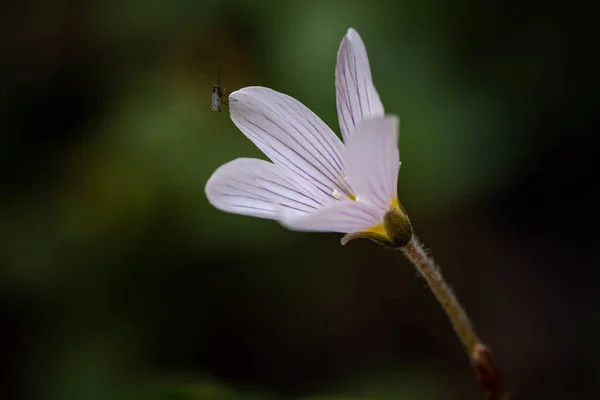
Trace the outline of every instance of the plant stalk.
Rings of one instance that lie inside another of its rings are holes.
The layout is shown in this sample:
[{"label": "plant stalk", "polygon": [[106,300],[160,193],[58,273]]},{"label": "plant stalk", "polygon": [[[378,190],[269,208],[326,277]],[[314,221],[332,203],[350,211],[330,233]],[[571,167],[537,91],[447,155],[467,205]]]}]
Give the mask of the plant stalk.
[{"label": "plant stalk", "polygon": [[478,381],[484,392],[486,400],[506,400],[510,397],[503,389],[498,371],[493,360],[491,349],[481,343],[464,309],[449,286],[444,279],[439,268],[425,250],[416,237],[413,234],[411,239],[401,249],[405,255],[414,265],[420,274],[425,280],[449,318],[454,329],[465,349],[475,369]]}]

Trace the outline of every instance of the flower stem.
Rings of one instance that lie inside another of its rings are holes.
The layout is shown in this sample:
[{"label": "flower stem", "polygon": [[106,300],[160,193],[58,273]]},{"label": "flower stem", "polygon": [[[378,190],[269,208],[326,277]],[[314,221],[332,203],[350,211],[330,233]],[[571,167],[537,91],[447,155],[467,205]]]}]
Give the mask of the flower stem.
[{"label": "flower stem", "polygon": [[429,256],[414,234],[409,242],[401,248],[405,255],[413,264],[426,281],[450,320],[455,331],[462,343],[475,368],[478,380],[488,400],[505,400],[509,397],[503,390],[498,372],[493,361],[491,350],[481,343],[465,311],[444,279],[439,268]]},{"label": "flower stem", "polygon": [[418,271],[427,282],[430,288],[437,299],[448,316],[467,353],[471,354],[479,340],[467,315],[449,286],[445,281],[440,270],[426,252],[416,237],[414,236],[402,249],[407,258],[414,264]]}]

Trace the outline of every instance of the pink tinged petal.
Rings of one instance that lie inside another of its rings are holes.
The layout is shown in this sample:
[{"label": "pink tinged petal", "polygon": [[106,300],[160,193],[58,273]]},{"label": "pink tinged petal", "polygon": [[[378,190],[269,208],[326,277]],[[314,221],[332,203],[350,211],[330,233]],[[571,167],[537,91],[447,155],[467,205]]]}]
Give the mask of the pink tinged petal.
[{"label": "pink tinged petal", "polygon": [[387,116],[363,121],[346,143],[345,153],[348,181],[356,192],[357,201],[365,201],[375,205],[384,210],[388,209],[392,201],[397,195],[397,184],[400,161],[398,146],[398,137],[399,119],[395,116]]},{"label": "pink tinged petal", "polygon": [[313,187],[297,181],[290,172],[276,165],[266,161],[257,159],[239,158],[223,165],[216,170],[206,184],[205,191],[210,203],[218,209],[228,212],[270,219],[278,219],[277,209],[281,208],[292,215],[304,215],[323,207],[327,200],[325,196]]},{"label": "pink tinged petal", "polygon": [[312,213],[303,215],[295,214],[283,209],[279,210],[280,214],[280,222],[286,227],[293,230],[302,231],[320,231],[345,233],[352,232],[363,232],[371,227],[382,223],[383,213],[376,207],[369,204],[356,202],[351,200],[343,200],[332,203],[328,206]]},{"label": "pink tinged petal", "polygon": [[373,117],[384,116],[384,108],[372,80],[369,62],[365,46],[358,32],[350,28],[343,39],[338,52],[335,77],[336,81],[336,101],[341,132],[345,141],[352,135],[356,127],[362,120]]},{"label": "pink tinged petal", "polygon": [[261,151],[275,163],[294,173],[332,197],[334,189],[350,195],[350,190],[343,177],[344,166],[341,154],[343,144],[331,129],[310,110],[292,97],[264,87],[247,87],[230,94],[230,111],[233,122]]}]

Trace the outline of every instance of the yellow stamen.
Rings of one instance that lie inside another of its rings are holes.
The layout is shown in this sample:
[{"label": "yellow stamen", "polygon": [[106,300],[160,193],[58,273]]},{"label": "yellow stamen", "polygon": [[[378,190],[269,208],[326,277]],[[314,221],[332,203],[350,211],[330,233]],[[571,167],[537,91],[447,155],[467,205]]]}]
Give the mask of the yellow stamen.
[{"label": "yellow stamen", "polygon": [[[343,193],[334,188],[332,194],[335,199],[341,199],[344,195]],[[348,194],[347,196],[350,200],[355,201],[356,201],[356,197],[352,194]]]}]

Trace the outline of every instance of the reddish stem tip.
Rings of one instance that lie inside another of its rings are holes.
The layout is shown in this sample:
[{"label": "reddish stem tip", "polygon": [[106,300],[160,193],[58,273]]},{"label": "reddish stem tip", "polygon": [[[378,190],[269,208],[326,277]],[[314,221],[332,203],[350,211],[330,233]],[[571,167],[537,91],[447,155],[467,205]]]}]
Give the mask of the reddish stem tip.
[{"label": "reddish stem tip", "polygon": [[490,348],[480,343],[475,345],[470,357],[475,368],[478,381],[485,394],[487,400],[508,400],[509,396],[505,393],[501,382],[500,375],[493,360],[492,352]]}]

